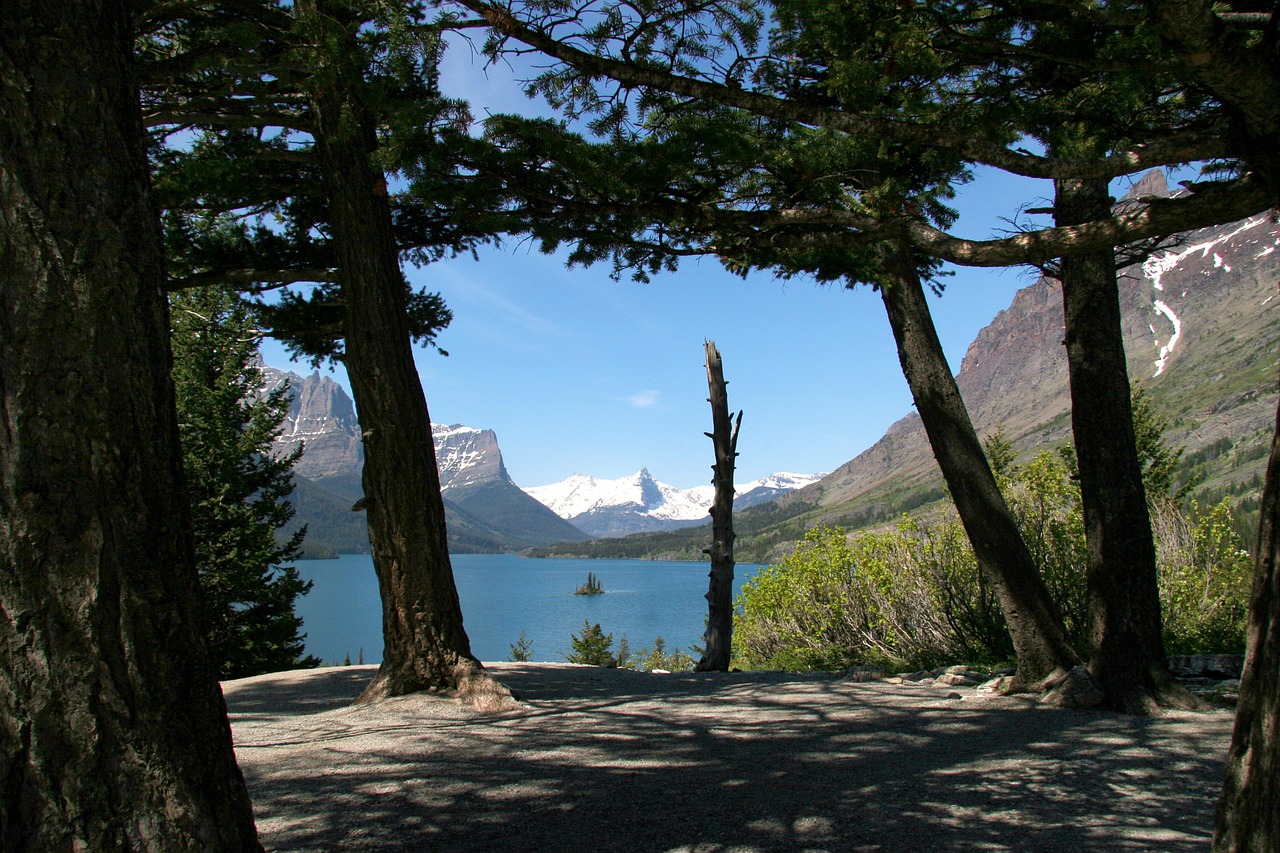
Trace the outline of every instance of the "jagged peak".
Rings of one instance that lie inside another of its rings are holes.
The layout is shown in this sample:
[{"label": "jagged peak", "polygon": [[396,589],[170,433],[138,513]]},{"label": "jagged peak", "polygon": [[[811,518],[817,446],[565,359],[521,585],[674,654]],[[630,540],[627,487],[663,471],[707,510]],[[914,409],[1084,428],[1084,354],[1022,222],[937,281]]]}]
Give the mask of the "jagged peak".
[{"label": "jagged peak", "polygon": [[1163,169],[1156,168],[1149,171],[1144,174],[1130,187],[1121,200],[1123,202],[1145,197],[1167,197],[1171,195],[1167,178]]}]

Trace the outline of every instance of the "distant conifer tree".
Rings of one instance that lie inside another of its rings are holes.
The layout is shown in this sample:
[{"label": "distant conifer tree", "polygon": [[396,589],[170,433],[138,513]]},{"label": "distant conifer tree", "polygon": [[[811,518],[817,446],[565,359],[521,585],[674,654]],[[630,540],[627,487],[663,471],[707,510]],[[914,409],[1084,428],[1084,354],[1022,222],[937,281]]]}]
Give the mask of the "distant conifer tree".
[{"label": "distant conifer tree", "polygon": [[293,489],[292,469],[301,451],[279,458],[270,451],[290,404],[284,387],[264,395],[255,337],[246,308],[234,292],[216,288],[182,291],[171,298],[175,388],[186,478],[191,507],[205,631],[220,678],[238,678],[272,671],[317,666],[319,660],[305,655],[301,620],[294,611],[295,600],[311,588],[288,563],[298,557],[305,529],[280,542],[276,534],[295,513],[287,499]]},{"label": "distant conifer tree", "polygon": [[613,639],[612,634],[605,634],[598,622],[593,625],[586,620],[580,634],[571,635],[572,652],[567,659],[570,663],[607,667],[617,666],[617,662],[611,650]]}]

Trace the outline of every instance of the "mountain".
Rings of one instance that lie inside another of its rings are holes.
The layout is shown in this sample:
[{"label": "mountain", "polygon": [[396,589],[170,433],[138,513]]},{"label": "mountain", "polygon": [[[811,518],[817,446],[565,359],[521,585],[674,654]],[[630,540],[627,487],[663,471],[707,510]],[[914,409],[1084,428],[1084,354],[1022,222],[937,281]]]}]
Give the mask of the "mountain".
[{"label": "mountain", "polygon": [[[734,504],[735,510],[742,510],[772,501],[786,494],[814,483],[827,476],[826,472],[806,475],[783,472],[778,472],[759,479],[742,484],[735,484],[735,493]],[[689,494],[698,494],[708,508],[714,496],[714,487],[707,485],[688,490]]]},{"label": "mountain", "polygon": [[[655,479],[644,467],[634,475],[613,480],[602,480],[577,473],[558,483],[525,489],[527,493],[582,530],[594,536],[622,536],[637,532],[670,530],[702,524],[707,518],[715,490],[709,485],[682,491]],[[787,492],[816,481],[823,475],[776,474],[735,487],[735,505],[740,507],[754,505],[774,499]]]},{"label": "mountain", "polygon": [[[313,549],[344,552],[369,550],[363,515],[349,511],[352,504],[362,496],[361,476],[363,448],[354,406],[344,389],[328,377],[315,372],[306,377],[272,368],[263,368],[268,392],[288,382],[293,401],[274,449],[283,454],[303,445],[304,451],[295,468],[296,490],[293,499],[297,512],[293,526],[308,524],[308,542]],[[455,553],[516,551],[562,541],[582,541],[588,536],[522,492],[508,477],[495,434],[490,430],[432,424],[432,429],[448,525],[450,550]]]},{"label": "mountain", "polygon": [[[1259,217],[1184,234],[1174,245],[1121,272],[1119,284],[1129,372],[1147,394],[1156,413],[1169,420],[1166,442],[1185,448],[1183,477],[1203,473],[1208,495],[1249,495],[1268,445],[1276,411],[1277,345],[1280,341],[1280,300],[1275,300],[1280,269],[1280,232],[1269,217]],[[1000,431],[1026,453],[1070,440],[1070,408],[1060,286],[1043,277],[1017,293],[1011,305],[978,334],[962,361],[956,380],[980,435]],[[779,499],[779,509],[793,508],[808,519],[852,523],[887,517],[939,496],[941,480],[918,415],[912,413],[893,425],[877,443],[820,482]],[[1167,193],[1161,173],[1154,173],[1136,188],[1139,194]],[[945,296],[937,310],[946,311]]]},{"label": "mountain", "polygon": [[264,366],[265,391],[271,392],[288,382],[291,396],[291,405],[274,448],[279,453],[288,453],[305,444],[305,450],[294,469],[295,473],[355,502],[363,493],[360,477],[363,461],[363,447],[353,402],[340,385],[317,371],[306,377]]},{"label": "mountain", "polygon": [[[1196,493],[1202,504],[1230,495],[1246,508],[1255,507],[1276,413],[1280,311],[1276,280],[1280,279],[1280,232],[1271,218],[1262,216],[1180,235],[1176,243],[1121,271],[1119,286],[1129,373],[1143,388],[1156,415],[1168,420],[1166,443],[1185,449],[1179,473],[1183,480],[1204,477]],[[1070,441],[1070,407],[1060,285],[1044,276],[1017,293],[1010,305],[976,336],[961,363],[956,380],[980,436],[1000,431],[1020,449],[1024,459],[1037,450],[1062,446]],[[815,523],[840,524],[852,529],[880,524],[945,497],[942,480],[918,415],[912,412],[893,424],[877,443],[818,482],[739,514],[735,520],[737,557],[744,561],[773,559]],[[598,557],[618,553],[700,557],[699,532],[647,534],[625,544],[595,543],[594,551],[575,546],[575,553]],[[1169,194],[1162,173],[1146,175],[1129,196]],[[935,311],[947,311],[945,295]]]},{"label": "mountain", "polygon": [[[494,432],[458,425],[447,426],[432,424],[442,494],[446,504],[460,514],[459,522],[468,521],[492,534],[488,538],[477,539],[478,532],[470,535],[469,549],[484,551],[512,551],[564,541],[581,541],[590,537],[583,530],[564,520],[520,489],[509,477]],[[452,542],[454,523],[451,519],[450,528]],[[461,542],[452,549],[460,550]]]},{"label": "mountain", "polygon": [[[1210,445],[1227,441],[1240,457],[1251,457],[1267,443],[1275,415],[1277,321],[1276,282],[1280,261],[1274,249],[1280,242],[1275,223],[1264,216],[1185,234],[1179,244],[1121,272],[1119,285],[1130,376],[1147,392],[1157,412],[1171,421],[1165,439],[1174,446],[1185,446],[1188,462]],[[999,429],[1020,447],[1029,450],[1065,443],[1070,438],[1070,403],[1059,284],[1043,277],[1017,294],[1012,304],[979,333],[963,359],[956,379],[978,431],[985,436]],[[833,510],[863,496],[902,493],[905,481],[936,477],[932,455],[918,415],[912,414],[894,424],[877,444],[795,499],[814,501]],[[1257,468],[1226,466],[1212,473],[1208,484],[1224,487],[1250,479]]]}]

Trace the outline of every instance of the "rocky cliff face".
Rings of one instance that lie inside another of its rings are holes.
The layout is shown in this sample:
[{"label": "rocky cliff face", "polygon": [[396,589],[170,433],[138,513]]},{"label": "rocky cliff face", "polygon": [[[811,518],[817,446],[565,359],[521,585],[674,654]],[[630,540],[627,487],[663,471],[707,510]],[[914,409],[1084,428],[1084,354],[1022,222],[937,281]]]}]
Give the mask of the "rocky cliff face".
[{"label": "rocky cliff face", "polygon": [[449,426],[433,424],[432,428],[442,492],[447,495],[450,489],[458,489],[491,481],[510,481],[504,464],[495,433],[491,430],[484,430],[458,425]]},{"label": "rocky cliff face", "polygon": [[363,448],[353,403],[342,387],[329,377],[316,372],[307,377],[265,366],[266,391],[272,391],[288,382],[292,402],[280,437],[274,446],[279,453],[288,453],[303,445],[306,449],[295,467],[295,473],[325,486],[353,501],[362,494],[359,477],[363,462]]},{"label": "rocky cliff face", "polygon": [[[1123,270],[1119,282],[1130,376],[1141,383],[1160,414],[1172,420],[1166,440],[1186,447],[1189,455],[1223,441],[1246,457],[1255,452],[1251,445],[1266,440],[1276,409],[1277,345],[1280,341],[1277,282],[1280,272],[1280,230],[1267,216],[1190,233],[1146,261]],[[1011,305],[978,334],[962,362],[956,379],[980,435],[999,430],[1025,450],[1051,446],[1070,440],[1070,407],[1060,287],[1044,277],[1017,293]],[[819,483],[780,499],[780,504],[814,502],[826,508],[831,521],[854,515],[853,507],[941,482],[919,417],[913,413],[894,424],[879,442]],[[1167,192],[1162,174],[1145,177],[1133,193],[1147,195]],[[1254,475],[1247,465],[1219,475],[1240,481]]]},{"label": "rocky cliff face", "polygon": [[[297,494],[298,522],[309,524],[309,541],[329,546],[326,537],[332,534],[338,550],[350,550],[355,537],[368,544],[361,517],[338,511],[343,504],[349,506],[362,495],[361,478],[364,451],[353,402],[335,381],[316,372],[306,377],[272,368],[264,368],[268,391],[288,383],[293,403],[275,448],[282,454],[303,446],[304,452],[294,472],[307,483]],[[458,425],[431,425],[449,531],[450,550],[456,553],[512,551],[564,541],[580,541],[588,536],[523,493],[508,477],[495,432]]]}]

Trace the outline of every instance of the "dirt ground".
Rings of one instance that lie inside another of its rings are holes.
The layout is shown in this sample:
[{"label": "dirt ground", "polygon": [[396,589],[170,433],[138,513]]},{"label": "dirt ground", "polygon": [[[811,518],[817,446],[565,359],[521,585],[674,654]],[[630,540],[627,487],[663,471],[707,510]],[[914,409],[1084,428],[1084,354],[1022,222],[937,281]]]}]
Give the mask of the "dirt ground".
[{"label": "dirt ground", "polygon": [[725,851],[1206,851],[1233,719],[1227,709],[1144,719],[1042,706],[1027,698],[992,697],[964,687],[851,681],[834,675],[781,673],[651,674],[558,664],[499,663],[486,665],[523,698],[519,709],[484,715],[452,700],[417,694],[359,708],[348,706],[376,668],[350,667],[279,673],[224,683],[240,765],[249,783],[263,845],[273,851]]}]

